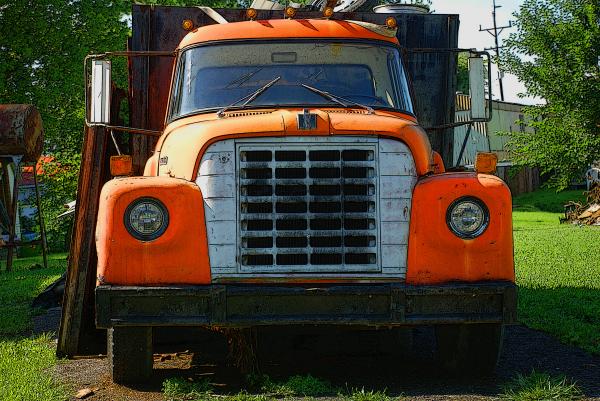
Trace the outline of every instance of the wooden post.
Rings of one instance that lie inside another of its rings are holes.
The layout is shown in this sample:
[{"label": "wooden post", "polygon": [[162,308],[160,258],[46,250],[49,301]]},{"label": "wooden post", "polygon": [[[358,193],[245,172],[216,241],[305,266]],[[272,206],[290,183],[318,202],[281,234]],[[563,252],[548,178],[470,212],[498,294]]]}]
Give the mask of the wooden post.
[{"label": "wooden post", "polygon": [[106,345],[101,341],[89,341],[89,338],[99,334],[95,327],[94,316],[94,294],[97,258],[94,239],[100,192],[105,180],[108,153],[107,149],[109,132],[102,127],[86,128],[82,154],[82,161],[79,178],[73,232],[70,249],[70,257],[66,280],[61,323],[57,348],[58,357],[80,355],[97,351],[99,346],[101,350]]},{"label": "wooden post", "polygon": [[38,222],[40,227],[40,237],[41,241],[43,258],[43,262],[44,268],[48,268],[48,260],[47,256],[48,250],[45,229],[41,204],[39,189],[37,173],[37,162],[33,162],[33,173],[36,202],[38,218]]}]

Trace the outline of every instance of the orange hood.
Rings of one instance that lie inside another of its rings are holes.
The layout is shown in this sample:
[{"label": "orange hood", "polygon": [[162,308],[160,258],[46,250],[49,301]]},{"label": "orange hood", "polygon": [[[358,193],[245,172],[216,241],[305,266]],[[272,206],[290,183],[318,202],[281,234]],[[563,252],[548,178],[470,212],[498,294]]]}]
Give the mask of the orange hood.
[{"label": "orange hood", "polygon": [[406,116],[402,118],[394,114],[379,112],[369,115],[366,111],[342,109],[325,110],[319,109],[309,111],[317,115],[317,128],[312,130],[299,130],[297,126],[297,115],[303,112],[300,108],[296,110],[247,110],[228,112],[221,119],[214,114],[192,116],[175,121],[168,126],[157,145],[157,154],[153,158],[159,158],[158,175],[185,179],[190,181],[195,180],[201,158],[207,147],[216,141],[233,138],[280,136],[369,135],[396,138],[405,143],[412,150],[418,176],[422,176],[432,171],[433,159],[432,151],[427,135],[416,123],[412,117]]}]

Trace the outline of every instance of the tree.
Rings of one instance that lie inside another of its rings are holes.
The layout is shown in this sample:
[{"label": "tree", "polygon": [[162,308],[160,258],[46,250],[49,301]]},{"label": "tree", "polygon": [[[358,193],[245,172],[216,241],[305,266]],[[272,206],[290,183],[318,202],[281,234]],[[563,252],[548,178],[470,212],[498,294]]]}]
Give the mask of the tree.
[{"label": "tree", "polygon": [[[62,204],[75,199],[81,154],[84,122],[84,99],[83,60],[87,54],[115,50],[125,50],[130,29],[127,24],[127,17],[131,11],[131,0],[0,0],[0,103],[32,103],[41,111],[45,130],[45,140],[44,153],[53,155],[55,160],[44,168],[45,192],[43,203],[50,243],[63,248],[65,233],[68,229],[68,221],[57,221],[56,216],[63,212]],[[182,0],[166,0],[159,3],[169,5],[209,5],[214,7],[238,4],[233,0],[212,0],[204,1]],[[125,61],[121,58],[122,68],[115,65],[115,71],[125,71]]]},{"label": "tree", "polygon": [[582,171],[600,157],[600,3],[596,0],[525,0],[516,16],[516,30],[506,42],[501,58],[501,64],[505,71],[515,74],[525,85],[528,95],[544,99],[546,104],[525,108],[527,124],[534,128],[534,133],[520,132],[510,133],[509,147],[514,163],[521,166],[539,166],[542,172],[551,176],[550,185],[559,189],[565,188],[575,179],[580,179]]}]

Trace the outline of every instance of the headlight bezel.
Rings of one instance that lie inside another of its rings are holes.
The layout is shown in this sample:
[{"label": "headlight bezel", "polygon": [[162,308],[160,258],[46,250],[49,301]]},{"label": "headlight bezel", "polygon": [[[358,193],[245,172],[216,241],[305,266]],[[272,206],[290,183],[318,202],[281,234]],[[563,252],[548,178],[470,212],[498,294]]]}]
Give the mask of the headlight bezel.
[{"label": "headlight bezel", "polygon": [[[462,239],[474,239],[483,235],[489,226],[490,222],[490,214],[487,205],[480,199],[474,196],[464,196],[454,200],[448,207],[446,213],[446,223],[449,229],[453,234]],[[452,221],[452,214],[455,209],[460,203],[470,202],[475,204],[481,208],[483,215],[483,221],[480,227],[476,230],[470,233],[463,232],[456,228]]]},{"label": "headlight bezel", "polygon": [[[132,237],[144,242],[152,241],[162,236],[169,226],[169,214],[167,209],[163,202],[156,198],[152,197],[140,197],[131,202],[126,209],[123,217],[125,228]],[[130,220],[131,214],[135,207],[136,207],[144,203],[150,203],[157,207],[161,211],[163,218],[160,227],[152,233],[148,234],[142,233],[136,230],[131,224]]]}]

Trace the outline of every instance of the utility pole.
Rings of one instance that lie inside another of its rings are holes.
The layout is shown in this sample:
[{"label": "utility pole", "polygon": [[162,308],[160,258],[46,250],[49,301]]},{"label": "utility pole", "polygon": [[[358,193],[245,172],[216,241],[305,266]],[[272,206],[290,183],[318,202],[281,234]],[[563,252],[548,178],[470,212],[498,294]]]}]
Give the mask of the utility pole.
[{"label": "utility pole", "polygon": [[[493,10],[492,14],[493,18],[493,28],[483,28],[480,24],[480,32],[486,31],[494,37],[495,42],[495,46],[490,48],[486,48],[485,50],[495,50],[498,62],[500,58],[500,50],[502,47],[499,43],[499,37],[504,30],[512,27],[512,23],[510,20],[507,26],[498,27],[497,25],[496,10],[503,6],[496,5],[496,0],[493,0]],[[503,74],[498,64],[498,76],[501,100],[504,101]]]}]

